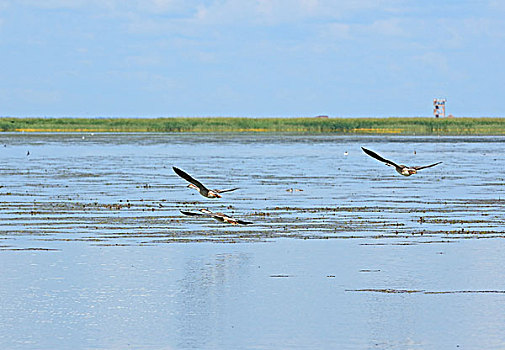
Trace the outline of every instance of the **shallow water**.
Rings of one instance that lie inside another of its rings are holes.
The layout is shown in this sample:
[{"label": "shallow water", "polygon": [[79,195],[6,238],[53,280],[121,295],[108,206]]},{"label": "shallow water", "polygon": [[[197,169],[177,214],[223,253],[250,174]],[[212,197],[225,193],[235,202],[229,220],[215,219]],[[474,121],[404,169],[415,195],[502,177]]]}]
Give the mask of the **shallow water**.
[{"label": "shallow water", "polygon": [[[343,348],[505,348],[505,284],[503,280],[505,224],[504,137],[391,137],[273,134],[2,134],[0,148],[0,263],[0,348],[69,348],[110,349],[209,348],[214,349]],[[202,198],[170,169],[174,164],[213,188],[241,187],[217,200]],[[362,153],[362,145],[402,164],[417,165],[444,162],[408,178]],[[206,208],[255,223],[250,226],[231,226],[201,217],[186,217],[178,211]]]}]

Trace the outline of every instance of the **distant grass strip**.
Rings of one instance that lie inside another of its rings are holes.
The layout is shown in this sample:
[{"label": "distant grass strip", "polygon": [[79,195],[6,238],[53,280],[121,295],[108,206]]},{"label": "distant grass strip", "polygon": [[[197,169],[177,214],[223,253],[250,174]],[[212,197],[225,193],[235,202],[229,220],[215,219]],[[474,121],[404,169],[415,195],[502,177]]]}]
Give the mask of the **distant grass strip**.
[{"label": "distant grass strip", "polygon": [[220,117],[210,118],[21,118],[1,117],[0,122],[0,131],[7,132],[155,132],[282,132],[317,133],[362,134],[445,135],[505,135],[505,118],[446,118],[442,119],[430,118],[224,118]]}]

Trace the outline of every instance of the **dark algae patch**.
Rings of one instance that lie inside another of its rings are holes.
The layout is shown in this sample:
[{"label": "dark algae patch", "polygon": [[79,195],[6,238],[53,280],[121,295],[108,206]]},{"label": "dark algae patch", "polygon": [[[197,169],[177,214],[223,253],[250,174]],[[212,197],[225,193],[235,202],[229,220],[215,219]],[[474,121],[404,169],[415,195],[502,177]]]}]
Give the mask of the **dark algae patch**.
[{"label": "dark algae patch", "polygon": [[386,288],[384,289],[363,289],[347,290],[345,291],[356,292],[371,292],[389,294],[403,294],[420,293],[424,293],[424,291],[423,290],[419,290],[399,289]]},{"label": "dark algae patch", "polygon": [[35,247],[25,248],[4,247],[0,247],[0,251],[60,251],[60,249],[46,248],[39,248]]},{"label": "dark algae patch", "polygon": [[399,289],[387,288],[379,289],[368,288],[364,289],[349,289],[345,291],[350,292],[369,292],[373,293],[394,294],[415,294],[415,293],[432,295],[437,294],[505,294],[505,290],[465,290],[443,291],[432,291],[412,289],[413,290],[407,289]]}]

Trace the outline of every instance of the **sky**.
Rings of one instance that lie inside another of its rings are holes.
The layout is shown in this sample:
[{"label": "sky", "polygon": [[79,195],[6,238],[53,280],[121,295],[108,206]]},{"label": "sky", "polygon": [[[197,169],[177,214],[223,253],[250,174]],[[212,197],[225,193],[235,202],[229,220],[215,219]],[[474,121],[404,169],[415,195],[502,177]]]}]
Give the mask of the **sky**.
[{"label": "sky", "polygon": [[505,96],[503,89],[505,72],[505,1],[497,0],[143,0],[0,0],[0,116],[97,117],[167,117],[180,116],[307,117],[319,115],[346,117],[432,116],[433,98],[447,98],[447,113],[459,117],[505,117]]}]

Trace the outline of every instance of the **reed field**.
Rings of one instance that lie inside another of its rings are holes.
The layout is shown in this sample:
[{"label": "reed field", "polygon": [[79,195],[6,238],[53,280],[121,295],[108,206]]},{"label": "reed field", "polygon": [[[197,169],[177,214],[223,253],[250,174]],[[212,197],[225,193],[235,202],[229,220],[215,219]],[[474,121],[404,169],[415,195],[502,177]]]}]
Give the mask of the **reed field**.
[{"label": "reed field", "polygon": [[283,132],[316,133],[369,134],[437,135],[500,135],[505,134],[505,118],[444,118],[438,119],[431,117],[407,118],[394,117],[388,118],[247,118],[201,117],[189,118],[185,117],[165,118],[25,118],[4,117],[0,119],[0,131],[7,132]]}]

